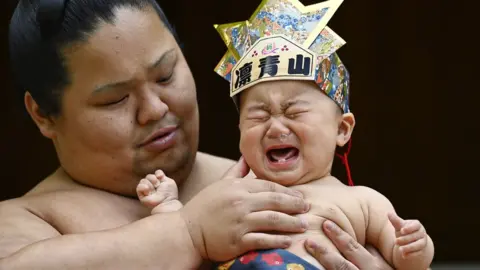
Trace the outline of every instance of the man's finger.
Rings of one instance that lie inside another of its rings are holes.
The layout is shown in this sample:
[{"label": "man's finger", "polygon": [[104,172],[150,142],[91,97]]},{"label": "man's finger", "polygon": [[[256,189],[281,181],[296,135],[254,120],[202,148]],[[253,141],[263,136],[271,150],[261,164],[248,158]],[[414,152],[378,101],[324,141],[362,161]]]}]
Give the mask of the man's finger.
[{"label": "man's finger", "polygon": [[383,257],[378,250],[374,247],[370,245],[366,245],[365,247],[370,254],[374,257],[379,258],[383,258]]},{"label": "man's finger", "polygon": [[330,250],[309,239],[305,241],[305,248],[325,269],[330,270],[342,269],[343,270],[360,270],[356,266],[342,257],[339,253]]},{"label": "man's finger", "polygon": [[372,261],[373,261],[373,257],[367,250],[348,234],[342,230],[335,224],[328,220],[323,223],[323,229],[328,238],[329,238],[346,259],[361,269],[367,269]]},{"label": "man's finger", "polygon": [[302,233],[306,231],[308,223],[300,218],[288,215],[280,212],[270,211],[262,211],[248,214],[244,217],[244,221],[248,224],[248,232],[271,232],[296,233]]},{"label": "man's finger", "polygon": [[271,195],[275,193],[282,193],[293,196],[301,198],[303,198],[303,194],[299,191],[297,191],[293,189],[285,187],[279,184],[273,182],[260,179],[256,179],[253,181],[248,181],[248,183],[247,188],[250,193],[261,193],[265,192],[271,194]]},{"label": "man's finger", "polygon": [[234,165],[226,172],[222,178],[222,179],[231,178],[242,178],[246,176],[249,173],[250,169],[244,158],[243,159],[243,155],[238,162]]},{"label": "man's finger", "polygon": [[[375,269],[389,270],[393,270],[394,268],[391,267],[385,260],[381,253],[374,247],[370,245],[366,245],[366,247],[365,247],[368,251],[373,257],[374,265],[376,265]],[[432,269],[428,269],[426,270],[430,270]]]},{"label": "man's finger", "polygon": [[267,234],[265,233],[248,233],[243,236],[241,240],[243,248],[242,251],[245,252],[252,250],[268,249],[283,248],[287,248],[291,245],[292,241],[291,237],[287,236]]},{"label": "man's finger", "polygon": [[301,199],[301,194],[295,194],[293,191],[286,189],[284,194],[281,189],[277,192],[261,192],[252,194],[252,198],[253,204],[250,210],[253,211],[260,211],[269,210],[276,211],[288,214],[295,214],[306,213],[310,208],[310,204],[306,202],[302,197]]},{"label": "man's finger", "polygon": [[257,177],[251,169],[248,174],[247,173],[246,178],[257,179],[259,179]]}]

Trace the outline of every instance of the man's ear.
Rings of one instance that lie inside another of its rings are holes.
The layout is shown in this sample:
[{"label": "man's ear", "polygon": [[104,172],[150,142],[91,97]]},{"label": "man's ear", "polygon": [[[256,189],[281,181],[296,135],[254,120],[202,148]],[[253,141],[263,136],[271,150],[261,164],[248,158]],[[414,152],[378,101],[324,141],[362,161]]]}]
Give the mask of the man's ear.
[{"label": "man's ear", "polygon": [[337,145],[341,147],[342,147],[350,140],[355,124],[355,118],[353,114],[354,113],[346,113],[341,116],[342,119],[339,125],[337,137]]},{"label": "man's ear", "polygon": [[55,136],[54,123],[50,117],[46,116],[28,91],[24,94],[24,103],[29,114],[39,129],[43,136],[48,137],[46,138],[53,139]]}]

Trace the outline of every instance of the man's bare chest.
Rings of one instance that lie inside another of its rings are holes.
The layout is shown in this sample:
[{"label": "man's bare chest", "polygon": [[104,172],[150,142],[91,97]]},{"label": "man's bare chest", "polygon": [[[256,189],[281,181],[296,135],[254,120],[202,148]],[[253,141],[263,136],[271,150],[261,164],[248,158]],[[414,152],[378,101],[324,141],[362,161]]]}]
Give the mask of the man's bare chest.
[{"label": "man's bare chest", "polygon": [[140,204],[138,200],[123,197],[104,193],[96,192],[66,191],[36,196],[27,200],[27,206],[30,211],[47,222],[62,234],[82,233],[116,228],[136,221],[150,214],[150,210]]}]

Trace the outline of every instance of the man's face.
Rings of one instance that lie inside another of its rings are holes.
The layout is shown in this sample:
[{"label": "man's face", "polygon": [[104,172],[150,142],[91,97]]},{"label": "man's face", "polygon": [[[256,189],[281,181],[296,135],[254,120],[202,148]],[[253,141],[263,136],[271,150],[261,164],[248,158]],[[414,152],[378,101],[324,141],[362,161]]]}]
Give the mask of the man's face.
[{"label": "man's face", "polygon": [[67,66],[72,77],[72,85],[66,89],[63,99],[61,116],[55,120],[55,135],[53,139],[62,165],[73,178],[87,185],[129,195],[135,195],[135,187],[141,177],[158,169],[164,170],[167,175],[178,181],[185,179],[190,172],[198,146],[198,113],[195,84],[188,66],[174,38],[153,9],[139,10],[126,8],[116,10],[116,19],[113,24],[102,23],[87,42],[65,50]]}]

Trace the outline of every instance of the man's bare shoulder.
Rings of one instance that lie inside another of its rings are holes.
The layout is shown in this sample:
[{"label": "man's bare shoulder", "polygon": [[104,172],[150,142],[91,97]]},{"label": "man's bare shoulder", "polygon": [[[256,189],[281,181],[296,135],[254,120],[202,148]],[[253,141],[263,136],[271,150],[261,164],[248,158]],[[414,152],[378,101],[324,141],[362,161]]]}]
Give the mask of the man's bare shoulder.
[{"label": "man's bare shoulder", "polygon": [[183,185],[180,190],[180,200],[185,203],[187,202],[201,190],[211,184],[221,179],[222,177],[227,171],[230,167],[231,168],[236,162],[230,159],[212,155],[207,153],[197,152],[196,160],[195,165],[187,181]]},{"label": "man's bare shoulder", "polygon": [[199,158],[203,161],[213,162],[214,163],[218,163],[222,168],[222,166],[227,169],[234,165],[236,162],[237,161],[228,158],[217,156],[202,152],[198,152],[198,158]]},{"label": "man's bare shoulder", "polygon": [[61,170],[57,170],[30,190],[20,197],[0,202],[0,257],[5,254],[22,246],[29,243],[60,235],[60,233],[44,218],[49,215],[50,210],[54,207],[51,200],[56,198],[56,194],[72,189],[75,186],[67,181],[59,181],[59,174],[61,174]]},{"label": "man's bare shoulder", "polygon": [[[0,215],[8,217],[12,216],[17,213],[36,218],[54,228],[61,234],[76,233],[108,229],[128,224],[146,216],[149,212],[147,208],[143,207],[137,199],[123,196],[105,191],[81,185],[68,178],[62,170],[58,171],[46,178],[31,190],[21,197],[8,201],[2,203],[2,208],[6,209]],[[11,222],[18,223],[17,218]],[[110,213],[106,218],[105,214],[106,212]],[[30,226],[26,222],[26,226]]]},{"label": "man's bare shoulder", "polygon": [[208,174],[214,177],[219,178],[225,174],[227,170],[231,168],[236,162],[236,161],[226,158],[212,155],[206,153],[198,152],[198,161],[203,172]]},{"label": "man's bare shoulder", "polygon": [[29,206],[30,202],[29,203],[30,198],[23,197],[0,202],[0,258],[7,256],[17,251],[28,244],[60,235],[58,231],[31,210]]}]

